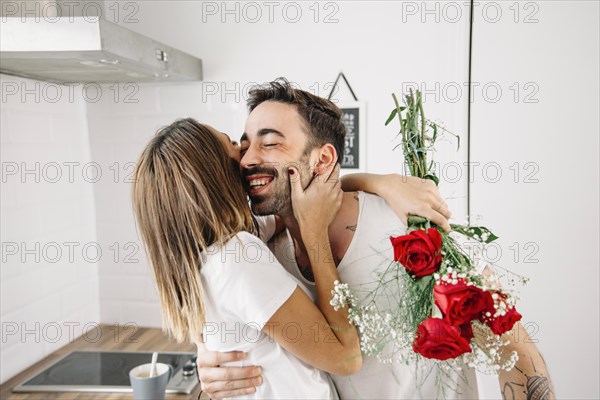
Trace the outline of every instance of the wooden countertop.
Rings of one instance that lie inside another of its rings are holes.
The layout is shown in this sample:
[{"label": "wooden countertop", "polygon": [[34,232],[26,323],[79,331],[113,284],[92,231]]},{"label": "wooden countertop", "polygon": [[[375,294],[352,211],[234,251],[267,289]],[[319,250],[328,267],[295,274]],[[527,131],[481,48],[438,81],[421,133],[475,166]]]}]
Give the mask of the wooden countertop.
[{"label": "wooden countertop", "polygon": [[[0,386],[0,399],[5,400],[129,400],[133,399],[132,393],[100,393],[64,392],[13,393],[12,389],[24,380],[40,372],[49,365],[74,350],[102,350],[125,351],[167,351],[196,352],[195,345],[179,344],[168,339],[159,328],[145,328],[129,326],[114,327],[116,325],[100,325],[102,334],[97,342],[91,343],[80,337],[49,355],[31,367],[23,371]],[[190,394],[167,394],[166,400],[180,400],[197,399],[200,392],[200,385],[197,385],[194,391]],[[202,400],[209,399],[203,395]]]}]

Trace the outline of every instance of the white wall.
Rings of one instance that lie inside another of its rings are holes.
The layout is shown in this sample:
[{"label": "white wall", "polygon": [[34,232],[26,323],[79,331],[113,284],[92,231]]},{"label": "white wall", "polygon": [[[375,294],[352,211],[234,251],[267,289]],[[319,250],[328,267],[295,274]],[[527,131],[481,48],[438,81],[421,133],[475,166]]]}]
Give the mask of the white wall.
[{"label": "white wall", "polygon": [[[521,311],[533,337],[544,355],[553,377],[558,398],[598,398],[599,354],[598,228],[599,70],[599,3],[586,1],[537,1],[527,6],[520,4],[519,22],[515,22],[515,9],[504,8],[503,18],[497,23],[486,22],[481,13],[476,13],[473,80],[482,83],[494,83],[503,89],[503,95],[494,103],[478,96],[473,104],[472,159],[481,163],[475,175],[472,197],[473,214],[483,216],[482,223],[494,228],[499,238],[501,256],[497,263],[532,280],[521,292]],[[496,249],[489,249],[490,258],[496,258]],[[521,89],[516,98],[516,81]],[[495,20],[490,8],[489,21]],[[502,176],[496,179],[496,171],[501,171]],[[482,173],[487,162],[487,175]],[[489,99],[495,97],[490,89]]]},{"label": "white wall", "polygon": [[88,104],[88,116],[92,159],[100,165],[108,177],[95,185],[96,214],[98,241],[104,247],[113,249],[110,257],[103,258],[100,262],[99,272],[100,318],[104,323],[131,323],[141,326],[161,326],[160,310],[151,271],[140,239],[137,233],[131,206],[131,181],[135,162],[146,144],[157,130],[179,118],[191,116],[200,119],[204,117],[201,113],[200,82],[169,85],[154,85],[148,84],[134,87],[120,85],[122,92],[116,96],[103,96],[100,101]]},{"label": "white wall", "polygon": [[2,328],[0,381],[4,381],[86,331],[93,331],[99,320],[98,276],[93,192],[92,185],[84,180],[83,169],[90,161],[89,142],[84,100],[79,95],[56,97],[56,92],[45,92],[33,81],[0,75],[2,89],[1,134],[2,185],[1,194],[1,224],[2,256],[0,292],[0,315]]},{"label": "white wall", "polygon": [[[234,137],[241,136],[246,116],[245,99],[248,87],[255,82],[264,82],[283,76],[318,95],[327,96],[338,73],[343,70],[359,99],[367,102],[367,167],[369,171],[381,173],[400,170],[402,158],[400,152],[391,152],[397,127],[384,127],[384,123],[393,106],[391,92],[401,93],[406,83],[442,81],[465,83],[467,79],[467,49],[468,31],[466,9],[461,9],[462,17],[454,23],[422,24],[419,16],[410,14],[411,9],[401,2],[372,1],[346,2],[311,2],[277,2],[272,11],[262,2],[137,1],[136,22],[126,22],[122,14],[118,20],[122,25],[202,58],[205,70],[204,82],[199,86],[201,103],[197,103],[198,109],[208,112],[205,122],[213,124]],[[427,107],[430,118],[444,121],[449,129],[458,132],[466,132],[466,96],[461,96],[450,108],[434,102]],[[442,187],[457,215],[466,216],[465,200],[466,180]],[[448,142],[448,151],[440,151],[440,156],[460,163],[464,158],[464,149],[455,153],[455,143]],[[345,101],[352,99],[348,90],[343,85],[333,100]],[[181,104],[187,103],[185,98],[180,98]]]}]

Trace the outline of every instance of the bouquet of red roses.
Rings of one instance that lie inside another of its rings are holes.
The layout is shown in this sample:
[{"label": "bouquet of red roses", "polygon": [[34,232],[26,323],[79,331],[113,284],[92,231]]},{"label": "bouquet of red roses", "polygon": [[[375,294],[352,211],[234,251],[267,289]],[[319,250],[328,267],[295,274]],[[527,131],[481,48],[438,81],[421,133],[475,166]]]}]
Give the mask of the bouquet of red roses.
[{"label": "bouquet of red roses", "polygon": [[[510,370],[518,359],[516,353],[503,354],[502,349],[507,343],[500,337],[522,318],[515,308],[515,296],[501,287],[495,274],[482,273],[477,257],[471,257],[459,243],[457,239],[465,239],[486,245],[498,238],[485,227],[451,224],[452,232],[448,235],[426,219],[418,216],[409,216],[408,221],[408,234],[390,238],[394,251],[394,260],[384,272],[379,274],[375,287],[359,304],[352,290],[345,284],[336,284],[331,303],[336,308],[349,306],[349,318],[360,331],[363,354],[376,356],[383,361],[418,362],[420,357],[435,361],[439,366],[454,370],[464,364],[492,373],[501,369]],[[387,120],[386,126],[397,116],[400,121],[400,137],[406,165],[412,175],[439,183],[432,162],[428,163],[427,158],[442,128],[425,118],[420,91],[412,92],[405,96],[405,104],[401,107],[393,94],[395,106]],[[383,310],[380,299],[386,293],[385,303],[394,305]],[[389,293],[397,297],[390,300]]]},{"label": "bouquet of red roses", "polygon": [[[473,338],[473,322],[477,321],[485,324],[496,335],[501,335],[512,328],[522,317],[516,310],[511,296],[484,276],[477,269],[474,261],[469,258],[453,238],[432,226],[428,220],[420,217],[410,217],[408,221],[409,234],[391,238],[395,261],[401,264],[422,290],[421,296],[434,300],[417,311],[415,321],[421,320],[417,327],[413,350],[427,358],[442,360],[453,358],[471,351],[470,343]],[[400,121],[400,132],[405,161],[412,175],[431,180],[438,184],[439,180],[427,162],[427,154],[437,139],[438,125],[425,119],[420,91],[414,95],[412,91],[405,98],[405,106],[401,107],[393,94],[395,107],[391,113],[386,125],[397,116]],[[452,225],[454,231],[467,237],[487,244],[498,238],[486,228]],[[435,306],[439,310],[440,318],[433,316]],[[427,135],[429,130],[433,132],[432,136]]]},{"label": "bouquet of red roses", "polygon": [[416,281],[423,280],[424,284],[418,282],[425,288],[424,295],[433,295],[433,303],[441,314],[441,318],[433,317],[424,318],[417,328],[417,333],[413,345],[413,350],[427,358],[442,360],[453,358],[471,351],[470,341],[473,337],[472,322],[477,321],[486,324],[494,334],[501,335],[510,330],[521,317],[512,303],[509,295],[498,288],[494,289],[484,286],[481,278],[469,273],[469,269],[453,263],[450,254],[458,250],[451,247],[456,244],[443,236],[437,228],[424,229],[417,227],[407,235],[391,238],[394,249],[394,257]]}]

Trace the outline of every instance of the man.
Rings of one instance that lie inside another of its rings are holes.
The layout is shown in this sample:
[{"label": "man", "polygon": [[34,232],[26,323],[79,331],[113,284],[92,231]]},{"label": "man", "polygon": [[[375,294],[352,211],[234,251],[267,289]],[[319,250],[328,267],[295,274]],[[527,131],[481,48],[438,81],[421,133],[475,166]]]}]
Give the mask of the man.
[{"label": "man", "polygon": [[[271,240],[270,247],[284,267],[315,295],[311,269],[307,253],[316,250],[304,245],[291,207],[288,169],[291,165],[298,170],[304,188],[330,165],[338,161],[337,155],[342,154],[345,133],[340,110],[330,102],[303,91],[294,89],[284,79],[251,91],[248,103],[250,112],[241,144],[242,148],[241,168],[254,213],[260,215],[278,215],[287,229]],[[342,205],[329,230],[331,246],[341,280],[352,287],[369,288],[369,282],[376,282],[377,272],[388,266],[392,249],[388,237],[404,233],[406,226],[381,198],[366,193],[346,192],[343,197]],[[371,357],[363,357],[363,368],[351,377],[333,377],[341,399],[394,398],[436,398],[438,394],[434,376],[429,377],[421,386],[414,366],[383,364]],[[513,371],[500,374],[501,388],[508,398],[550,398],[552,391],[545,364],[533,345],[523,341],[527,334],[519,323],[514,330],[522,341],[512,340],[509,349],[519,351],[521,359]],[[219,364],[239,360],[244,354],[232,353],[212,353],[199,350],[199,372],[204,390],[214,398],[226,397],[244,394],[260,382],[260,372],[255,368],[216,368]],[[450,371],[442,379],[446,398],[476,398],[477,392],[474,371],[466,368],[462,372]],[[444,204],[430,206],[443,215],[449,214]],[[541,383],[531,388],[531,380]]]}]

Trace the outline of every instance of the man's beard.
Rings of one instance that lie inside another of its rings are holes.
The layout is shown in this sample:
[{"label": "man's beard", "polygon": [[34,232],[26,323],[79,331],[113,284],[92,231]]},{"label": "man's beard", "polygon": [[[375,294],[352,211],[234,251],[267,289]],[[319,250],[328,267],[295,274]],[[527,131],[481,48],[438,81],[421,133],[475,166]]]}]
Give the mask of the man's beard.
[{"label": "man's beard", "polygon": [[[256,215],[274,215],[285,216],[292,212],[291,195],[291,189],[288,176],[287,166],[279,170],[274,167],[266,166],[260,166],[245,170],[243,172],[244,177],[257,174],[269,175],[273,177],[273,181],[269,184],[273,186],[268,188],[269,194],[264,196],[260,194],[255,196],[249,195],[251,202],[252,211]],[[303,157],[300,161],[291,165],[295,166],[299,173],[302,171],[305,175],[309,170],[308,157]],[[305,187],[305,181],[308,181],[308,177],[302,180],[302,187]],[[246,179],[244,179],[244,184],[246,189],[248,188]]]}]

